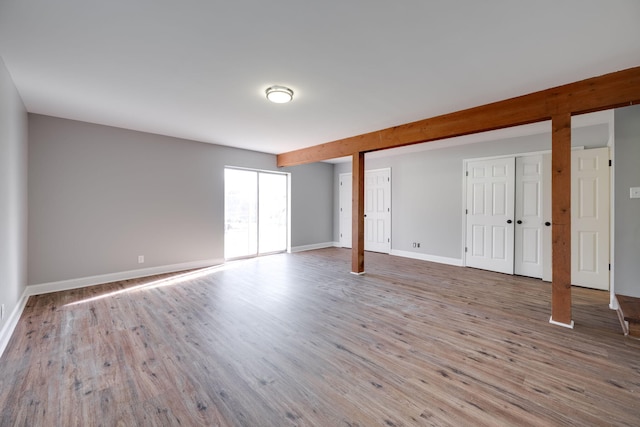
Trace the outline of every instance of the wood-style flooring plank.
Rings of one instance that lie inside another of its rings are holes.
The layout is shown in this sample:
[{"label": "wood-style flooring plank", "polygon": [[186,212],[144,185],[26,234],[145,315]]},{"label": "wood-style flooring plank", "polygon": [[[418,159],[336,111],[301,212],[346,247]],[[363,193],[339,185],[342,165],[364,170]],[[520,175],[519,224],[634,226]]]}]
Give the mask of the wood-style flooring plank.
[{"label": "wood-style flooring plank", "polygon": [[64,426],[179,426],[483,426],[640,425],[640,342],[624,338],[615,312],[608,308],[608,292],[577,288],[572,290],[574,331],[549,324],[551,285],[538,280],[367,252],[367,275],[350,275],[350,251],[334,248],[235,262],[220,267],[119,282],[30,298],[0,364],[0,425]]}]

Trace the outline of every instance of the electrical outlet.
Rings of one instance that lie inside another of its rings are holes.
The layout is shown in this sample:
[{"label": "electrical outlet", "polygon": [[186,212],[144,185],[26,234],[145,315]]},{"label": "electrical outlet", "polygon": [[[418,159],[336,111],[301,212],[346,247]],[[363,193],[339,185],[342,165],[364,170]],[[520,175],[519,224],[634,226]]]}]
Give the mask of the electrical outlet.
[{"label": "electrical outlet", "polygon": [[138,258],[138,263],[141,264],[145,262],[144,257],[144,255],[139,255]]}]

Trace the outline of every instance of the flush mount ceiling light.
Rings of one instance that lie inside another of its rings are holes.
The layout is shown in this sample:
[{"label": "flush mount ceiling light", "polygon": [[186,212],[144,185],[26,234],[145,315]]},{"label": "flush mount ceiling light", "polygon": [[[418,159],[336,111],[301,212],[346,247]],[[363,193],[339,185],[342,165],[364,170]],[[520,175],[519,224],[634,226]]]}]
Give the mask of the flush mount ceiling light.
[{"label": "flush mount ceiling light", "polygon": [[276,103],[286,103],[291,101],[293,97],[293,91],[287,87],[279,86],[272,86],[266,89],[266,96],[269,101]]}]

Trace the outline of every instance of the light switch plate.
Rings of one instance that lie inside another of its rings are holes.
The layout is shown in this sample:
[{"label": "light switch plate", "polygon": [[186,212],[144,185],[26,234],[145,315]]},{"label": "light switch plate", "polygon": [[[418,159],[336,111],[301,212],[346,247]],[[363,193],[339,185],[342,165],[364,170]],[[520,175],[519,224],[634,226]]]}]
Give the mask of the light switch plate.
[{"label": "light switch plate", "polygon": [[630,190],[630,198],[634,199],[635,198],[640,198],[640,187],[631,187]]}]

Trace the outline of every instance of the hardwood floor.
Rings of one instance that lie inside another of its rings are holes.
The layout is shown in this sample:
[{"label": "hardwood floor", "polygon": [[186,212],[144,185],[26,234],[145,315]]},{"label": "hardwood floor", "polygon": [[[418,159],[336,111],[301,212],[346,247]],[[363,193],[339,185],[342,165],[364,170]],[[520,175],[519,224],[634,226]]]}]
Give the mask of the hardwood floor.
[{"label": "hardwood floor", "polygon": [[574,331],[549,324],[551,285],[537,280],[369,253],[365,254],[367,275],[350,275],[350,251],[335,248],[292,254],[285,254],[231,263],[223,267],[122,282],[32,297],[0,362],[0,425],[49,426],[219,425],[226,426],[544,426],[562,425],[625,426],[640,425],[640,342],[623,337],[615,311],[609,310],[607,292],[576,288],[573,292]]}]

